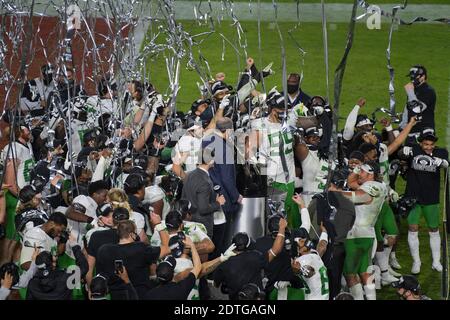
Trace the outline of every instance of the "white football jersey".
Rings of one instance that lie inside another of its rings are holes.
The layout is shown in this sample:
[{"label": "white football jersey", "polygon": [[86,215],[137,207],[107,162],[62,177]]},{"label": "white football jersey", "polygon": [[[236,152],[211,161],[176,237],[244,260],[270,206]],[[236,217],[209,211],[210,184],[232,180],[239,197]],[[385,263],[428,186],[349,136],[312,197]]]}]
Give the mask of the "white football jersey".
[{"label": "white football jersey", "polygon": [[300,266],[305,267],[310,266],[313,270],[313,275],[308,278],[308,277],[302,275],[300,276],[305,286],[305,296],[306,300],[329,300],[329,282],[327,274],[327,270],[319,254],[315,250],[311,250],[311,253],[296,258],[296,261],[300,263]]},{"label": "white football jersey", "polygon": [[30,172],[34,167],[35,163],[33,158],[33,154],[31,145],[29,142],[26,146],[18,142],[12,142],[11,147],[8,154],[9,145],[5,146],[2,152],[2,159],[6,166],[6,158],[8,155],[8,159],[14,159],[18,162],[17,179],[18,188],[22,189],[24,186],[29,184],[31,179],[30,176]]},{"label": "white football jersey", "polygon": [[[268,183],[275,182],[286,184],[294,181],[295,179],[294,144],[294,138],[290,132],[282,132],[282,124],[270,122],[268,118],[260,118],[252,121],[252,128],[256,130],[260,131],[261,142],[259,150],[261,154],[266,156],[269,158],[265,160],[264,156],[260,157],[259,161],[267,165],[267,169]],[[287,172],[284,171],[280,154],[280,146],[283,142],[283,152],[286,162],[287,168]]]},{"label": "white football jersey", "polygon": [[302,162],[302,168],[303,176],[302,180],[304,193],[306,193],[301,197],[305,200],[305,205],[308,206],[314,194],[324,192],[328,176],[329,168],[329,164],[327,160],[319,158],[317,150],[313,151],[310,150],[306,158]]},{"label": "white football jersey", "polygon": [[374,227],[383,204],[387,195],[387,188],[384,183],[375,181],[368,181],[361,185],[359,189],[364,191],[372,197],[372,200],[370,204],[355,205],[355,213],[356,215],[354,225],[347,235],[347,239],[360,238],[375,238],[375,232]]},{"label": "white football jersey", "polygon": [[174,157],[171,157],[173,161],[175,157],[180,157],[180,153],[189,153],[184,163],[185,167],[185,172],[187,173],[196,169],[199,161],[199,157],[201,148],[201,139],[191,135],[188,133],[183,135],[177,143],[174,148]]}]

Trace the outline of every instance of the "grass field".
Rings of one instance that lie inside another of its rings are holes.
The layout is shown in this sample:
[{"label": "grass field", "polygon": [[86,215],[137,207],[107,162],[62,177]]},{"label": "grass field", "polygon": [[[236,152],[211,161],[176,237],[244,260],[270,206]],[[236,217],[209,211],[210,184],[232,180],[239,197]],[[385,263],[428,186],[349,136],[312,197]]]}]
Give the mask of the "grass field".
[{"label": "grass field", "polygon": [[[449,4],[448,0],[409,0],[407,5],[412,4]],[[371,1],[365,1],[371,4],[403,4],[405,0],[373,0]],[[325,3],[353,3],[353,0],[325,0]],[[306,3],[321,3],[321,0],[299,0],[299,4]],[[275,3],[297,3],[297,0],[276,0]],[[234,2],[250,2],[253,4],[257,4],[259,0],[234,0]],[[272,3],[272,0],[260,0],[261,3],[267,2]],[[189,0],[187,1],[198,2],[198,0]]]},{"label": "grass field", "polygon": [[[396,72],[395,85],[398,111],[402,111],[407,97],[402,86],[409,80],[405,76],[412,64],[425,64],[429,73],[429,82],[435,89],[438,97],[436,110],[437,132],[441,138],[438,144],[445,147],[445,140],[449,91],[449,69],[450,43],[448,36],[450,27],[445,25],[416,24],[411,26],[402,26],[394,32],[391,59]],[[376,107],[389,105],[388,84],[389,78],[385,54],[388,41],[389,25],[382,25],[382,30],[367,30],[365,24],[357,24],[353,48],[349,56],[343,83],[340,111],[340,116],[345,117],[358,99],[364,96],[368,101],[362,112],[371,113]],[[295,30],[294,36],[307,53],[305,57],[303,90],[311,95],[326,95],[324,58],[323,53],[321,23],[304,23]],[[267,91],[276,84],[280,91],[282,78],[280,41],[274,23],[261,23],[262,53],[258,52],[258,41],[257,22],[242,23],[247,42],[247,53],[255,59],[258,67],[261,58],[263,66],[273,61],[276,74],[266,79]],[[224,58],[222,62],[222,39],[218,34],[221,33],[235,44],[237,41],[236,29],[228,22],[216,27],[216,31],[198,47],[192,48],[197,58],[199,50],[209,63],[213,75],[220,71],[226,72],[226,82],[235,86],[238,78],[238,68],[236,54],[230,45],[226,45]],[[435,299],[440,298],[440,274],[431,270],[431,255],[427,230],[422,227],[420,234],[420,249],[422,260],[422,272],[419,279],[426,294]],[[334,70],[341,59],[346,42],[347,24],[330,24],[328,28],[330,75],[330,92],[333,92]],[[179,110],[187,110],[199,94],[196,84],[200,79],[196,73],[183,68],[180,81],[181,87],[177,101]],[[301,55],[286,32],[294,27],[294,23],[280,23],[287,54],[287,72],[299,72],[301,68]],[[163,58],[159,57],[150,64],[150,71],[152,81],[161,92],[167,88],[167,72]],[[400,243],[397,250],[399,259],[405,273],[410,273],[411,262],[407,240],[406,220],[401,227]],[[209,30],[204,27],[198,27],[194,21],[182,21],[183,27],[193,35]],[[385,288],[377,293],[381,299],[397,299],[393,289]],[[241,70],[245,64],[245,57],[240,47],[240,56]],[[447,3],[447,1],[433,0],[426,3]],[[400,195],[404,187],[401,181],[398,187]],[[391,2],[393,1],[373,1],[373,3]],[[409,1],[414,4],[421,1]]]}]

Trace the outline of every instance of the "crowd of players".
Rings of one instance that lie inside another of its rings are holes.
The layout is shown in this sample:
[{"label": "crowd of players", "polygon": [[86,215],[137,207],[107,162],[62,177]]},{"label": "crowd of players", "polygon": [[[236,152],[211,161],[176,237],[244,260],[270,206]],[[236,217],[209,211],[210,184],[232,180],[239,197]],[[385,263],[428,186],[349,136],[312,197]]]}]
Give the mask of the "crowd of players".
[{"label": "crowd of players", "polygon": [[[400,265],[396,255],[396,243],[407,240],[412,258],[411,274],[419,274],[422,267],[419,252],[419,221],[424,217],[429,231],[432,267],[437,272],[442,272],[440,252],[440,169],[448,167],[448,151],[436,146],[434,115],[437,95],[427,81],[427,72],[424,66],[412,66],[405,89],[408,101],[401,117],[379,109],[386,117],[377,121],[376,112],[371,117],[365,114],[365,99],[360,99],[347,117],[344,130],[333,141],[331,108],[324,97],[310,96],[301,90],[299,74],[289,74],[285,93],[272,89],[266,94],[257,91],[260,82],[273,73],[270,65],[259,71],[250,57],[236,89],[226,84],[225,74],[219,72],[214,79],[200,87],[201,95],[186,114],[176,110],[171,96],[166,100],[152,85],[135,79],[122,88],[107,76],[98,80],[97,95],[89,96],[75,80],[73,70],[66,66],[60,68],[47,64],[41,68],[41,76],[25,83],[19,106],[4,111],[2,118],[8,125],[1,135],[10,141],[2,150],[3,171],[0,201],[1,277],[0,299],[150,299],[216,299],[211,290],[212,283],[231,299],[311,300],[345,299],[376,300],[376,290],[391,284],[403,299],[426,299],[415,277],[398,273],[410,266]],[[240,212],[250,198],[266,197],[266,210],[255,215],[265,217],[267,233],[256,240],[245,232],[229,235]],[[399,226],[405,216],[409,227],[407,239],[399,238]],[[330,161],[330,143],[338,144],[336,160]],[[399,178],[406,180],[406,190],[397,190],[396,182]],[[122,100],[117,98],[120,89],[124,92]]]}]

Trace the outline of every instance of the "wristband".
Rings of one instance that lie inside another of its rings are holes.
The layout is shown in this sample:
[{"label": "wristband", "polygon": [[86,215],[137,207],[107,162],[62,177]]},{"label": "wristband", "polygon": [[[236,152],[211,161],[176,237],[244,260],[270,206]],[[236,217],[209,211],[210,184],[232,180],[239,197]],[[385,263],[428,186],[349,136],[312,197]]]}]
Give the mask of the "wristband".
[{"label": "wristband", "polygon": [[285,238],[285,235],[280,233],[278,233],[277,236],[281,236],[281,237]]},{"label": "wristband", "polygon": [[161,223],[157,224],[154,229],[156,230],[154,231],[161,232],[159,231],[164,231],[166,228],[165,223],[164,225],[161,221]]},{"label": "wristband", "polygon": [[269,251],[275,258],[277,256],[273,251],[271,248]]},{"label": "wristband", "polygon": [[393,129],[392,125],[390,125],[385,128],[387,132],[389,132],[393,131]]},{"label": "wristband", "polygon": [[356,199],[356,195],[354,191],[352,191],[351,194],[352,198],[352,202],[355,203]]},{"label": "wristband", "polygon": [[322,232],[320,236],[319,241],[323,240],[327,242],[328,242],[328,234],[326,232]]}]

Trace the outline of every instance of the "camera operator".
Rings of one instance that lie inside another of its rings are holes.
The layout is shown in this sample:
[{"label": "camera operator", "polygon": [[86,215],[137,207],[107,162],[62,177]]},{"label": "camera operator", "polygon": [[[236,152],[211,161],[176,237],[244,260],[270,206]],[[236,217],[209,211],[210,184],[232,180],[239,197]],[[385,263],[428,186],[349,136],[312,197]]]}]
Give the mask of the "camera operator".
[{"label": "camera operator", "polygon": [[30,267],[26,272],[19,275],[19,268],[15,263],[10,262],[3,264],[0,268],[0,278],[1,282],[0,289],[0,301],[8,299],[8,298],[13,291],[11,290],[16,290],[28,287],[29,282],[34,276],[37,270],[37,267],[35,262],[40,250],[35,248],[31,259],[31,263]]},{"label": "camera operator", "polygon": [[159,264],[156,271],[157,277],[159,281],[159,285],[146,293],[144,299],[147,300],[188,300],[189,295],[194,287],[202,269],[202,265],[196,249],[189,237],[184,240],[185,247],[190,248],[192,256],[192,269],[190,269],[188,276],[176,283],[174,280],[175,269],[177,265],[175,257],[169,256]]},{"label": "camera operator", "polygon": [[[73,275],[65,270],[57,269],[57,258],[51,253],[47,251],[43,251],[36,257],[36,265],[38,270],[29,283],[26,298],[28,300],[71,300],[72,297],[73,289],[68,286],[69,278]],[[85,276],[88,270],[88,264],[80,246],[76,243],[76,238],[71,234],[67,244],[71,249],[74,254],[76,261],[76,265],[79,267],[80,277],[81,281]]]},{"label": "camera operator", "polygon": [[413,262],[411,273],[416,274],[420,273],[421,263],[419,249],[419,239],[418,235],[419,223],[422,214],[426,221],[429,230],[431,253],[432,251],[432,269],[442,273],[443,268],[440,261],[440,247],[441,241],[439,232],[440,218],[440,168],[447,170],[448,166],[448,151],[443,148],[436,147],[436,142],[438,138],[435,134],[433,128],[426,128],[422,130],[418,139],[419,144],[410,147],[406,146],[401,151],[400,157],[408,161],[409,168],[407,172],[407,179],[405,194],[406,196],[417,199],[416,206],[412,209],[407,218],[409,227],[408,236],[408,242]]},{"label": "camera operator", "polygon": [[67,219],[64,214],[55,211],[49,218],[47,222],[39,226],[29,229],[24,235],[22,243],[22,248],[20,258],[20,265],[23,270],[28,270],[31,264],[31,260],[35,247],[43,251],[47,251],[56,256],[63,254],[66,248],[65,245],[68,237],[65,231],[67,227]]},{"label": "camera operator", "polygon": [[432,300],[422,293],[421,287],[416,277],[409,275],[403,275],[398,282],[392,283],[392,287],[396,289],[397,293],[401,300]]},{"label": "camera operator", "polygon": [[[298,277],[293,272],[291,266],[293,236],[297,233],[297,230],[291,230],[285,229],[285,239],[283,248],[276,258],[265,266],[264,271],[268,281],[265,287],[266,296],[271,300],[303,300],[304,294],[303,286]],[[267,222],[267,227],[270,234],[257,239],[254,248],[262,254],[266,253],[272,246],[278,235],[280,220],[283,219],[283,215],[279,213],[272,213]],[[305,208],[304,203],[298,194],[293,196],[293,201],[297,203],[301,209],[300,211],[302,224],[300,227],[309,232],[311,224],[308,209]]]},{"label": "camera operator", "polygon": [[275,240],[271,248],[267,251],[262,253],[253,249],[254,244],[249,235],[243,232],[237,233],[233,238],[232,243],[237,247],[234,251],[237,255],[230,258],[219,266],[214,273],[214,284],[217,288],[222,284],[222,292],[228,293],[230,300],[237,300],[239,292],[243,286],[249,283],[255,283],[263,291],[262,278],[262,272],[266,265],[274,260],[281,252],[285,243],[285,232],[287,225],[287,221],[282,218],[279,222],[279,229]]},{"label": "camera operator", "polygon": [[404,110],[402,121],[400,124],[400,128],[404,128],[412,117],[417,117],[419,121],[408,136],[407,144],[410,145],[416,142],[415,138],[418,138],[422,130],[426,128],[430,128],[435,129],[435,121],[434,117],[436,101],[436,94],[434,89],[428,84],[427,79],[428,81],[427,71],[425,67],[421,65],[414,65],[410,70],[408,75],[411,81],[404,86],[407,96],[407,103]]},{"label": "camera operator", "polygon": [[120,222],[129,220],[129,213],[127,209],[123,208],[119,208],[113,209],[109,203],[105,203],[97,209],[98,219],[98,225],[103,223],[103,227],[96,228],[89,230],[86,236],[86,245],[87,259],[89,267],[89,271],[86,275],[86,279],[88,286],[91,282],[96,262],[98,252],[101,247],[106,244],[116,244],[120,241],[117,232],[117,227]]},{"label": "camera operator", "polygon": [[[325,194],[320,194],[312,199],[308,208],[311,216],[311,222],[313,230],[319,230],[322,222],[327,228],[331,246],[322,259],[326,267],[329,281],[329,294],[331,299],[338,295],[341,290],[341,281],[345,257],[346,256],[344,244],[348,233],[354,224],[355,218],[355,207],[353,203],[339,192],[327,190]],[[346,184],[347,176],[346,170],[334,170],[330,182],[331,190],[337,189],[341,192]],[[315,233],[310,231],[308,237],[312,240],[318,240],[319,236]]]},{"label": "camera operator", "polygon": [[96,262],[96,270],[101,273],[107,275],[109,279],[109,286],[113,300],[122,300],[127,291],[123,282],[116,274],[121,265],[126,267],[131,281],[141,299],[145,296],[146,292],[151,288],[150,277],[150,266],[155,263],[159,259],[163,258],[170,253],[168,243],[169,237],[167,231],[162,229],[160,217],[155,214],[151,214],[151,220],[156,229],[160,234],[162,242],[160,247],[154,247],[147,245],[138,239],[135,222],[129,220],[120,222],[117,229],[119,237],[119,244],[106,244],[101,247],[98,252]]}]

